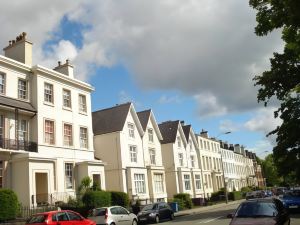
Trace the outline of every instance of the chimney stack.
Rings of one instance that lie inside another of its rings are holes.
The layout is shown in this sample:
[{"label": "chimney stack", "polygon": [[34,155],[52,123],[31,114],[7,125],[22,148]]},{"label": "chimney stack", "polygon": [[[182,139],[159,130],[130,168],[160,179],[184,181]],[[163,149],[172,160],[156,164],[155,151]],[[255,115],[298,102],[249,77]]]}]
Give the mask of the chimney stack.
[{"label": "chimney stack", "polygon": [[200,136],[206,138],[208,138],[208,131],[206,131],[202,129],[201,133],[200,131]]},{"label": "chimney stack", "polygon": [[54,70],[68,76],[72,78],[74,78],[73,70],[73,68],[74,70],[73,65],[71,65],[68,59],[67,59],[65,63],[66,64],[61,64],[61,61],[58,61],[58,66],[54,68]]},{"label": "chimney stack", "polygon": [[32,46],[33,44],[26,39],[26,35],[27,35],[24,31],[23,33],[18,36],[17,36],[15,40],[11,40],[9,41],[9,45],[3,49],[6,57],[10,58],[25,64],[29,66],[32,66]]}]

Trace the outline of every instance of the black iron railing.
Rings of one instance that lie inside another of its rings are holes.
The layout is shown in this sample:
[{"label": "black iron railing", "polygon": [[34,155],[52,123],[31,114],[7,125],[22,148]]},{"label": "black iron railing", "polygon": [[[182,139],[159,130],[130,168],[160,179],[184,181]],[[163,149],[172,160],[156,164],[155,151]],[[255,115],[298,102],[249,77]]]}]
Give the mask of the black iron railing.
[{"label": "black iron railing", "polygon": [[21,150],[31,152],[37,152],[38,148],[37,149],[37,144],[36,142],[24,141],[18,140],[18,141],[14,139],[10,139],[0,138],[0,148],[10,150]]}]

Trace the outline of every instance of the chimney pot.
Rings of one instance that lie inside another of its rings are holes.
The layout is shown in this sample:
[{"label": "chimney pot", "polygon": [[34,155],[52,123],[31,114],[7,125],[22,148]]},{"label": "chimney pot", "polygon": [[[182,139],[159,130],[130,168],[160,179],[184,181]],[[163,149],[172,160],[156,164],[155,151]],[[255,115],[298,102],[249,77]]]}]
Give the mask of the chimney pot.
[{"label": "chimney pot", "polygon": [[61,66],[61,61],[58,61],[58,66]]},{"label": "chimney pot", "polygon": [[66,64],[69,64],[69,59],[66,59]]}]

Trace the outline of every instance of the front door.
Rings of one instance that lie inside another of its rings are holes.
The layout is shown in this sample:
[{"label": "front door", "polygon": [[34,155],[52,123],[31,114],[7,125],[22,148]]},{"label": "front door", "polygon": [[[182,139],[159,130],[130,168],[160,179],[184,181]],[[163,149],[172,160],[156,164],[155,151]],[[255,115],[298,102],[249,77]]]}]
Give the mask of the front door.
[{"label": "front door", "polygon": [[48,201],[48,174],[46,173],[37,173],[35,174],[36,188],[36,204],[39,205],[43,205],[51,203],[49,202]]}]

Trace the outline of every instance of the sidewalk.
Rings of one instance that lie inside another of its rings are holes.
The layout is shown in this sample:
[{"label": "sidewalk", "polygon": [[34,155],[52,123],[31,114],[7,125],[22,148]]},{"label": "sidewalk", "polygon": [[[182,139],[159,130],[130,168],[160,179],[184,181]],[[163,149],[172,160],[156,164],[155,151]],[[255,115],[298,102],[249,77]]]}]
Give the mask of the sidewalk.
[{"label": "sidewalk", "polygon": [[176,212],[174,214],[175,217],[184,216],[188,215],[197,214],[202,212],[209,211],[213,209],[222,208],[225,206],[233,205],[235,204],[239,204],[244,201],[246,200],[244,199],[240,199],[242,200],[232,201],[228,202],[228,204],[224,203],[217,204],[209,206],[201,206],[196,208],[184,210]]}]

